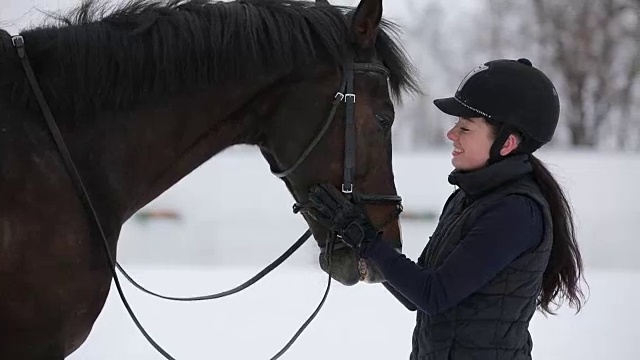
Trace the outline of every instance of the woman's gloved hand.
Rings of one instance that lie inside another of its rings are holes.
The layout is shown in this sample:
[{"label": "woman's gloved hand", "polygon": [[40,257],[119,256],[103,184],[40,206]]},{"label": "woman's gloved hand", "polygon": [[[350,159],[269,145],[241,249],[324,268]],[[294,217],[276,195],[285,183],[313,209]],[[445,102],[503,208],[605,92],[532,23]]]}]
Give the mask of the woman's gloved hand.
[{"label": "woman's gloved hand", "polygon": [[321,224],[334,231],[340,236],[342,241],[360,253],[364,246],[378,239],[381,234],[371,223],[367,215],[361,207],[351,202],[332,185],[323,184],[311,186],[309,197],[309,203],[305,209],[307,213]]}]

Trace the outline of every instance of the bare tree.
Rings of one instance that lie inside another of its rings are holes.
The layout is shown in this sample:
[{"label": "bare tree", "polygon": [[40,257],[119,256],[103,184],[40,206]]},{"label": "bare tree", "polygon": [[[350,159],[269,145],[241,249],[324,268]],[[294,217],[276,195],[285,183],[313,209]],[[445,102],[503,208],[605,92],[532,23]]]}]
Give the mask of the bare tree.
[{"label": "bare tree", "polygon": [[[571,136],[571,145],[593,147],[599,144],[605,124],[610,125],[614,122],[611,117],[617,116],[618,131],[613,135],[619,138],[639,119],[630,116],[634,102],[638,97],[638,85],[636,81],[640,74],[640,37],[639,28],[640,0],[531,0],[539,33],[538,39],[562,78],[567,95],[569,108],[564,114]],[[623,137],[619,140],[619,146],[625,146],[625,141]]]},{"label": "bare tree", "polygon": [[402,121],[398,122],[397,137],[401,137],[405,147],[414,148],[443,143],[446,121],[431,103],[432,98],[451,95],[459,81],[470,68],[490,59],[527,57],[537,66],[549,74],[558,88],[562,103],[561,122],[554,143],[564,143],[571,146],[592,147],[616,146],[620,148],[640,149],[640,20],[640,0],[533,0],[526,2],[515,2],[508,0],[487,0],[475,3],[467,10],[444,8],[440,1],[403,0],[411,16],[401,25],[405,30],[403,41],[422,74],[425,96],[418,97],[401,109]]},{"label": "bare tree", "polygon": [[404,0],[408,14],[402,26],[406,35],[403,39],[411,56],[421,73],[424,95],[417,97],[402,110],[402,121],[398,123],[398,137],[409,143],[412,149],[443,145],[446,141],[445,131],[452,123],[446,120],[450,117],[443,114],[433,105],[432,100],[439,97],[452,96],[460,81],[469,70],[487,59],[487,55],[483,45],[472,36],[476,30],[476,22],[481,15],[474,10],[455,9],[458,17],[452,17],[451,8],[446,9],[440,1]]},{"label": "bare tree", "polygon": [[453,55],[448,48],[440,41],[444,27],[442,20],[444,11],[438,3],[407,0],[407,8],[410,13],[412,20],[403,24],[405,37],[402,41],[407,44],[407,49],[422,78],[421,87],[424,93],[416,96],[411,103],[406,105],[398,114],[403,119],[397,123],[396,138],[402,141],[404,148],[413,150],[444,144],[444,135],[443,122],[437,121],[438,113],[431,101],[438,93],[443,76],[437,74],[448,74],[450,70],[448,67],[451,62],[445,61]]}]

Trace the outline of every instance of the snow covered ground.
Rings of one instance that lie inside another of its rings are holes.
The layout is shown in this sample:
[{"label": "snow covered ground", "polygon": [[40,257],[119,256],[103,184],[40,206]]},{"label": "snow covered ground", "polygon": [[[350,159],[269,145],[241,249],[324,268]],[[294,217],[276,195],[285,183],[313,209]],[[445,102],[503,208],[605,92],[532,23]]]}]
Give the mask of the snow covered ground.
[{"label": "snow covered ground", "polygon": [[[279,255],[306,229],[300,217],[290,212],[291,198],[280,181],[271,175],[266,164],[255,151],[237,149],[217,156],[153,202],[144,210],[171,209],[181,215],[179,220],[141,220],[135,217],[126,224],[119,247],[119,260],[141,282],[155,290],[177,296],[199,295],[228,289],[246,280]],[[640,208],[634,201],[640,197],[640,190],[632,183],[640,174],[640,160],[636,154],[572,152],[540,152],[540,157],[547,162],[566,188],[575,210],[580,243],[586,261],[590,300],[578,316],[569,308],[561,309],[558,316],[547,317],[537,314],[531,325],[535,359],[639,359],[640,353],[635,343],[640,315],[634,311],[640,292],[640,268],[634,258],[640,253],[635,228]],[[125,290],[133,308],[152,336],[178,359],[269,359],[284,345],[320,301],[327,278],[316,266],[317,249],[311,240],[283,266],[249,289],[231,297],[204,303],[172,303],[151,298],[125,284]],[[407,311],[380,286],[364,284],[347,288],[334,282],[327,303],[316,319],[282,359],[404,359],[408,357],[415,314]],[[451,169],[446,149],[422,154],[395,154],[394,164],[398,191],[404,198],[407,211],[439,210],[452,188],[445,179]],[[137,331],[127,315],[113,288],[109,299],[88,340],[70,359],[108,360],[115,359],[161,359]],[[403,221],[404,252],[415,260],[435,224],[431,221]]]},{"label": "snow covered ground", "polygon": [[[227,266],[250,265],[274,258],[291,244],[306,228],[305,222],[291,211],[293,200],[280,180],[270,174],[266,162],[253,149],[239,148],[218,155],[146,207],[152,210],[171,209],[179,213],[181,219],[174,221],[157,220],[143,221],[135,217],[124,226],[119,255],[123,262],[143,263],[148,265],[173,263],[185,265]],[[592,267],[640,269],[636,256],[640,253],[640,246],[634,226],[640,217],[640,207],[637,203],[640,193],[636,180],[640,175],[640,157],[634,153],[540,152],[539,157],[545,162],[565,189],[574,208],[579,239],[587,265]],[[428,211],[438,213],[453,189],[446,179],[451,167],[448,149],[423,153],[394,154],[394,169],[397,188],[407,212]],[[436,223],[432,222],[402,221],[405,253],[417,256]],[[291,261],[298,264],[315,265],[316,248],[310,242],[301,249],[307,255]]]},{"label": "snow covered ground", "polygon": [[[125,290],[133,308],[148,331],[175,359],[270,359],[291,337],[321,299],[326,281],[325,275],[314,268],[284,266],[250,288],[231,297],[205,303],[173,303],[152,299],[127,286]],[[591,297],[586,307],[577,316],[569,309],[563,309],[557,316],[545,318],[537,313],[530,327],[534,341],[534,359],[555,360],[594,360],[598,359],[633,360],[640,358],[640,351],[637,346],[637,326],[640,317],[635,310],[639,296],[640,272],[597,269],[587,272],[591,288]],[[315,320],[282,359],[408,359],[415,314],[406,310],[380,286],[364,285],[348,288],[334,282],[327,302]],[[162,359],[137,331],[125,312],[116,294],[114,290],[86,343],[68,359],[107,360],[131,359],[148,360]],[[193,295],[227,289],[245,280],[259,270],[257,266],[238,269],[131,267],[131,271],[144,283],[162,292],[177,295]]]}]

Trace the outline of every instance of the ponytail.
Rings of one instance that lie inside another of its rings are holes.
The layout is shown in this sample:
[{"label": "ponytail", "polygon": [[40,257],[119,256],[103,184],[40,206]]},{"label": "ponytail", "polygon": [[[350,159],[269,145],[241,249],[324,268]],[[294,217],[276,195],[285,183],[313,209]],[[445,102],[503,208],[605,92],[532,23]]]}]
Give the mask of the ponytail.
[{"label": "ponytail", "polygon": [[583,275],[583,262],[576,239],[571,207],[561,187],[541,161],[534,156],[530,155],[534,178],[544,197],[549,204],[553,229],[553,244],[548,264],[543,275],[542,289],[537,301],[538,309],[549,314],[556,314],[549,308],[552,303],[558,307],[567,299],[570,306],[575,308],[579,313],[584,303],[584,296],[579,283]]}]

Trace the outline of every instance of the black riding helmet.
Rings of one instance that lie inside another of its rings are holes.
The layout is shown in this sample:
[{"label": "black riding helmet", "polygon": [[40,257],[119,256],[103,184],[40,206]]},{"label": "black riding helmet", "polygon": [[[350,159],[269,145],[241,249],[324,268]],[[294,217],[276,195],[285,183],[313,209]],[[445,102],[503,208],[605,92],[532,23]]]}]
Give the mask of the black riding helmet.
[{"label": "black riding helmet", "polygon": [[533,66],[528,59],[522,58],[518,60],[501,59],[490,61],[473,69],[462,81],[453,97],[437,99],[433,102],[441,111],[452,116],[469,117],[483,117],[492,123],[498,124],[498,133],[490,154],[490,162],[495,162],[500,158],[499,151],[509,134],[517,132],[523,139],[517,151],[521,153],[532,153],[551,140],[557,126],[560,108],[558,94],[551,80],[541,71]]}]

